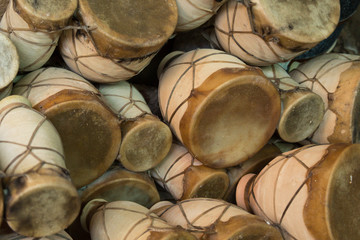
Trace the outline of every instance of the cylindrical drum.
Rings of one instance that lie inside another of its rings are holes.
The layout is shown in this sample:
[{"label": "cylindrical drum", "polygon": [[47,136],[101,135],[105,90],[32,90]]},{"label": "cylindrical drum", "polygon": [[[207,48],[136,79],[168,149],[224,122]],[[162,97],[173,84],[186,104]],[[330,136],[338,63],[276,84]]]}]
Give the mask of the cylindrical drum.
[{"label": "cylindrical drum", "polygon": [[280,149],[274,144],[268,143],[261,149],[252,157],[237,166],[226,169],[229,179],[229,186],[225,194],[223,199],[231,203],[235,203],[235,193],[237,185],[241,177],[249,173],[257,173],[261,171],[272,159],[281,154]]},{"label": "cylindrical drum", "polygon": [[157,202],[160,201],[160,196],[153,181],[149,175],[145,173],[134,173],[117,166],[112,168],[92,183],[79,190],[81,200],[83,205],[94,199],[100,198],[109,202],[116,201],[130,201],[135,202],[146,207],[150,207]]},{"label": "cylindrical drum", "polygon": [[321,97],[310,90],[310,89],[302,87],[294,80],[290,76],[282,67],[277,64],[262,68],[264,74],[272,81],[279,91],[280,93],[282,107],[282,111],[279,123],[277,129],[280,137],[287,142],[300,142],[308,137],[317,129],[323,118],[325,112],[324,103]]},{"label": "cylindrical drum", "polygon": [[1,57],[0,66],[0,99],[4,98],[5,97],[11,92],[12,86],[12,82],[16,76],[18,72],[19,66],[19,57],[15,46],[9,38],[3,34],[0,33],[0,59]]},{"label": "cylindrical drum", "polygon": [[61,1],[55,0],[40,1],[34,0],[11,0],[5,13],[0,23],[0,32],[6,33],[16,46],[20,59],[20,71],[32,71],[37,69],[44,65],[49,59],[54,51],[62,31],[61,29],[65,27],[72,16],[77,6],[77,0],[66,0]]},{"label": "cylindrical drum", "polygon": [[220,10],[216,16],[215,25],[216,34],[219,42],[225,51],[237,56],[245,62],[252,65],[265,66],[291,59],[315,46],[316,44],[325,39],[334,31],[338,23],[340,15],[340,5],[339,1],[327,0],[320,0],[313,2],[298,0],[289,1],[277,0],[247,0],[241,1],[233,0],[229,0]]},{"label": "cylindrical drum", "polygon": [[151,170],[151,174],[157,183],[171,193],[175,200],[181,200],[189,198],[205,197],[212,198],[222,198],[229,185],[229,179],[225,171],[221,169],[213,169],[205,166],[191,155],[186,148],[178,144],[173,143],[173,144],[169,153],[163,161],[157,166]]},{"label": "cylindrical drum", "polygon": [[286,232],[290,239],[327,239],[331,240],[340,239],[356,240],[360,238],[360,231],[358,227],[360,223],[360,207],[354,204],[360,197],[360,144],[334,144],[317,146],[309,145],[284,153],[270,162],[257,176],[246,175],[240,180],[237,191],[237,203],[244,208],[251,208],[258,215],[279,226]]},{"label": "cylindrical drum", "polygon": [[166,65],[164,70],[160,76],[159,89],[159,102],[163,117],[170,125],[177,137],[198,160],[211,167],[220,168],[235,166],[252,156],[265,145],[275,131],[280,115],[280,100],[279,93],[273,85],[263,74],[260,69],[247,66],[237,58],[222,51],[210,49],[199,49],[185,53]]},{"label": "cylindrical drum", "polygon": [[172,137],[171,131],[168,126],[153,115],[140,92],[132,85],[125,81],[109,85],[101,84],[99,90],[110,108],[118,115],[119,119],[122,119],[121,127],[123,138],[120,148],[120,154],[119,159],[122,165],[129,170],[138,172],[142,171],[146,171],[156,166],[165,158],[171,147]]},{"label": "cylindrical drum", "polygon": [[101,98],[98,90],[87,81],[80,76],[70,71],[59,68],[43,68],[30,73],[23,77],[14,87],[13,93],[28,97],[34,108],[45,114],[50,121],[54,124],[60,135],[64,146],[66,165],[70,172],[71,179],[77,188],[81,187],[93,181],[103,174],[110,166],[116,158],[120,149],[121,137],[120,122],[114,113],[106,105]]},{"label": "cylindrical drum", "polygon": [[5,172],[6,176],[4,182],[7,190],[6,213],[6,219],[9,226],[16,232],[22,235],[34,237],[40,237],[50,235],[58,232],[66,228],[76,217],[80,209],[80,201],[75,187],[72,184],[68,172],[65,167],[64,154],[60,136],[50,121],[43,115],[31,108],[30,102],[26,98],[19,96],[11,96],[0,101],[0,169]]},{"label": "cylindrical drum", "polygon": [[82,222],[82,226],[90,232],[92,240],[102,240],[104,239],[113,240],[191,240],[197,239],[191,234],[179,227],[172,226],[155,214],[150,212],[150,210],[134,202],[126,201],[116,201],[108,203],[104,200],[97,199],[90,202],[84,208],[81,216]]},{"label": "cylindrical drum", "polygon": [[315,93],[321,96],[325,104],[325,115],[320,125],[311,138],[313,142],[322,144],[325,143],[354,143],[360,141],[360,126],[359,128],[360,110],[360,56],[345,54],[337,54],[333,53],[323,55],[306,62],[290,72],[291,77],[302,86],[308,87]]},{"label": "cylindrical drum", "polygon": [[70,235],[65,232],[66,231],[61,231],[61,232],[54,234],[50,236],[42,237],[38,238],[28,237],[22,236],[16,233],[6,234],[1,236],[1,239],[4,240],[73,240]]},{"label": "cylindrical drum", "polygon": [[141,71],[151,60],[156,53],[166,42],[173,33],[177,22],[177,9],[175,0],[160,0],[156,1],[148,0],[136,0],[128,1],[116,0],[105,3],[101,0],[79,0],[79,9],[76,15],[79,19],[79,29],[67,30],[61,38],[60,51],[67,65],[74,71],[80,74],[89,80],[99,82],[116,82],[129,79]]},{"label": "cylindrical drum", "polygon": [[224,240],[241,239],[258,239],[281,240],[282,238],[281,234],[276,227],[272,226],[259,217],[251,214],[240,208],[235,205],[229,203],[222,200],[207,198],[198,198],[194,199],[184,200],[175,204],[168,202],[160,202],[154,205],[150,210],[155,213],[170,224],[180,226],[193,233],[200,239]]},{"label": "cylindrical drum", "polygon": [[176,28],[176,31],[186,31],[194,29],[200,26],[209,20],[227,0],[175,0],[178,8],[178,20]]}]

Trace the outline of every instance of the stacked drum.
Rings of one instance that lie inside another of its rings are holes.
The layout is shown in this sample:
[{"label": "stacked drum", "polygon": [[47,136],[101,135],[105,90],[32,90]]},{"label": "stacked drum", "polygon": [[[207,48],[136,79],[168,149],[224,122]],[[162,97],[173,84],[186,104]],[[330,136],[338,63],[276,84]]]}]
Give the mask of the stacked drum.
[{"label": "stacked drum", "polygon": [[333,34],[345,12],[354,12],[358,4],[351,0],[134,0],[130,1],[118,0],[0,0],[0,215],[0,239],[133,240],[231,240],[240,239],[257,240],[360,239],[360,209],[356,203],[360,198],[360,69],[360,56],[346,53],[315,54],[309,61],[295,62],[296,57],[312,49]]}]

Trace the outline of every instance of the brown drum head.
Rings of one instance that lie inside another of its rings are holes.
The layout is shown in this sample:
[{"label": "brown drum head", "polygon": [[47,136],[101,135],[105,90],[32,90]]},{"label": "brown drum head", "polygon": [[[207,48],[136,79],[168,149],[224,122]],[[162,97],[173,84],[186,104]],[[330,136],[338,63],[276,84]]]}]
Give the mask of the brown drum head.
[{"label": "brown drum head", "polygon": [[[282,139],[288,142],[300,142],[308,137],[317,129],[321,122],[325,113],[325,109],[323,101],[320,96],[309,91],[303,92],[299,91],[295,92],[291,91],[292,92],[286,92],[282,94],[282,97],[289,100],[288,102],[284,101],[284,105],[286,105],[279,122],[278,129],[279,134]],[[293,102],[291,98],[294,98]]]},{"label": "brown drum head", "polygon": [[19,12],[22,17],[29,24],[35,27],[43,29],[47,29],[51,30],[64,27],[67,25],[69,19],[70,19],[77,7],[77,0],[41,0],[13,0],[14,4],[14,9]]},{"label": "brown drum head", "polygon": [[71,178],[75,186],[79,188],[90,183],[102,175],[110,166],[116,158],[120,147],[121,137],[121,133],[118,119],[97,97],[91,93],[83,93],[79,91],[64,90],[37,104],[34,108],[43,112],[54,125],[61,137],[64,148],[66,166],[69,170]]},{"label": "brown drum head", "polygon": [[174,31],[177,21],[177,9],[175,0],[135,0],[127,1],[117,0],[113,1],[91,0],[79,0],[80,10],[80,15],[84,25],[97,28],[90,32],[99,51],[105,56],[113,58],[136,58],[146,56],[155,52],[162,47]]},{"label": "brown drum head", "polygon": [[43,175],[34,172],[12,179],[9,185],[10,196],[6,206],[6,219],[9,226],[16,232],[24,236],[39,237],[55,234],[64,229],[74,221],[80,210],[80,202],[77,191],[68,179],[57,175]]},{"label": "brown drum head", "polygon": [[82,204],[84,205],[88,202],[94,199],[104,199],[109,202],[116,201],[130,201],[135,202],[142,205],[146,207],[150,207],[156,202],[160,201],[160,197],[155,185],[150,178],[145,174],[134,173],[123,169],[114,169],[109,171],[92,183],[87,186],[85,190],[81,192],[81,196]]},{"label": "brown drum head", "polygon": [[360,223],[360,207],[358,203],[360,198],[360,145],[356,144],[348,147],[342,152],[336,165],[334,166],[328,187],[329,191],[327,196],[328,198],[328,202],[326,210],[327,217],[329,220],[329,228],[335,240],[336,239],[344,239],[355,240],[360,239],[360,231],[359,227]]},{"label": "brown drum head", "polygon": [[[185,145],[198,160],[211,167],[220,168],[235,166],[251,157],[265,145],[275,131],[280,115],[280,98],[277,91],[269,80],[264,77],[260,71],[237,69],[221,69],[213,74],[200,86],[193,93],[193,97],[189,99],[189,106],[180,124],[182,137]],[[224,81],[224,83],[215,88],[220,81]],[[209,94],[207,92],[213,88],[216,89]]]},{"label": "brown drum head", "polygon": [[[339,1],[327,0],[319,0],[315,1],[311,0],[256,0],[261,6],[266,19],[257,19],[255,20],[264,23],[264,27],[267,22],[281,35],[296,42],[305,43],[317,43],[328,37],[335,29],[338,23],[340,16],[340,6]],[[255,15],[261,9],[255,5],[253,9]],[[272,32],[270,28],[270,34],[277,34],[276,32]],[[291,45],[287,47],[291,49]],[[286,42],[281,42],[286,45]]]}]

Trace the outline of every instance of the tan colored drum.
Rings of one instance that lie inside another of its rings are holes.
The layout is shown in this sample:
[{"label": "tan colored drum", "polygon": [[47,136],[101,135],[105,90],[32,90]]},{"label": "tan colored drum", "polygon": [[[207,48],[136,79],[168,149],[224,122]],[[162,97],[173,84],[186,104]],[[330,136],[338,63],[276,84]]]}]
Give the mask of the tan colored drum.
[{"label": "tan colored drum", "polygon": [[282,139],[288,142],[299,142],[312,135],[315,130],[317,129],[323,118],[325,112],[324,103],[321,97],[310,90],[310,89],[302,87],[290,77],[288,73],[280,66],[278,64],[262,68],[264,73],[274,84],[280,92],[282,107],[282,111],[279,123],[277,129],[279,134]]},{"label": "tan colored drum", "polygon": [[280,115],[280,99],[279,94],[274,86],[263,74],[260,69],[247,66],[237,58],[222,51],[210,49],[198,49],[181,55],[166,65],[160,77],[159,88],[159,104],[165,121],[169,123],[173,131],[179,139],[194,156],[205,165],[216,168],[222,168],[234,166],[246,160],[262,148],[267,142],[276,129]]},{"label": "tan colored drum", "polygon": [[67,26],[69,20],[72,16],[77,6],[77,0],[61,0],[63,1],[53,0],[40,1],[34,0],[11,0],[0,24],[0,32],[6,33],[16,46],[20,59],[20,71],[32,71],[37,69],[44,65],[50,58],[57,45],[58,40],[62,32],[61,29]]},{"label": "tan colored drum", "polygon": [[200,26],[209,20],[227,0],[175,0],[178,8],[178,20],[176,28],[176,31],[188,31],[196,28]]},{"label": "tan colored drum", "polygon": [[116,158],[120,149],[121,137],[120,122],[113,112],[104,103],[97,89],[80,76],[68,70],[57,68],[43,68],[26,75],[14,86],[13,93],[28,97],[35,108],[45,114],[52,122],[60,134],[64,147],[66,158],[66,165],[69,169],[71,178],[77,188],[79,188],[90,183],[102,175],[110,166]]},{"label": "tan colored drum", "polygon": [[221,169],[212,169],[205,166],[191,155],[186,148],[178,144],[173,143],[171,150],[164,160],[157,166],[151,170],[151,174],[157,183],[171,193],[171,194],[175,200],[182,200],[190,198],[204,197],[213,198],[222,198],[228,188],[229,183],[229,179],[225,171]]},{"label": "tan colored drum", "polygon": [[63,148],[59,134],[49,120],[43,115],[32,109],[30,103],[26,98],[19,96],[10,96],[0,101],[0,169],[5,172],[6,176],[4,180],[8,195],[6,203],[6,219],[9,226],[16,232],[22,235],[34,237],[39,237],[54,234],[66,228],[76,217],[80,209],[80,203],[78,195],[75,188],[70,181],[69,174],[65,167]]},{"label": "tan colored drum", "polygon": [[274,224],[279,225],[287,234],[289,239],[345,239],[354,240],[360,238],[360,231],[358,227],[360,223],[360,208],[356,203],[360,196],[360,157],[360,144],[339,144],[314,146],[310,145],[285,153],[274,159],[256,176],[246,175],[240,180],[237,193],[237,202],[244,208],[250,206],[253,211]]},{"label": "tan colored drum", "polygon": [[146,207],[150,207],[157,202],[160,201],[160,196],[152,179],[145,173],[134,173],[126,170],[120,167],[114,167],[96,180],[79,191],[83,206],[93,199],[101,198],[109,202],[116,201],[132,201]]},{"label": "tan colored drum", "polygon": [[35,238],[22,236],[16,233],[8,234],[1,236],[1,239],[4,240],[74,240],[64,231],[62,231],[53,235],[39,238]]},{"label": "tan colored drum", "polygon": [[303,86],[310,88],[313,92],[321,96],[325,104],[325,114],[323,120],[318,128],[311,138],[312,141],[316,143],[356,143],[360,141],[360,130],[359,126],[360,112],[360,57],[355,55],[341,54],[326,54],[315,58],[299,66],[295,69],[291,71],[290,76]]},{"label": "tan colored drum", "polygon": [[252,65],[265,66],[280,62],[285,62],[306,51],[313,47],[326,38],[334,31],[339,21],[340,13],[340,2],[331,0],[304,1],[300,0],[285,1],[281,0],[229,0],[220,10],[216,17],[215,24],[216,34],[219,42],[225,51],[237,56],[245,62]]},{"label": "tan colored drum", "polygon": [[123,81],[118,83],[106,85],[104,84],[100,85],[99,89],[106,102],[109,106],[118,116],[122,121],[121,127],[123,138],[120,148],[120,154],[119,159],[122,165],[129,170],[139,172],[146,171],[156,166],[165,158],[171,147],[172,137],[171,131],[167,125],[160,121],[157,117],[153,115],[140,92],[132,85],[125,81]]},{"label": "tan colored drum", "polygon": [[60,51],[67,65],[74,71],[80,74],[91,81],[102,82],[117,82],[121,80],[126,80],[138,74],[143,68],[147,66],[156,53],[166,42],[173,33],[175,29],[177,18],[177,9],[175,0],[160,0],[156,1],[148,0],[140,0],[124,1],[118,0],[105,3],[101,0],[80,0],[78,13],[79,23],[83,27],[65,32],[61,39],[60,47]]},{"label": "tan colored drum", "polygon": [[235,203],[235,193],[237,185],[241,177],[249,173],[257,173],[261,171],[272,159],[281,154],[281,152],[279,148],[273,144],[268,143],[259,151],[252,157],[237,166],[226,169],[229,179],[229,186],[224,196],[224,200],[225,200],[231,203]]},{"label": "tan colored drum", "polygon": [[191,240],[197,239],[191,234],[179,227],[172,226],[151,212],[146,208],[136,203],[127,201],[118,201],[107,203],[106,201],[97,199],[90,202],[84,208],[81,216],[83,227],[90,230],[92,240],[102,240],[104,239],[113,240]]},{"label": "tan colored drum", "polygon": [[170,202],[160,202],[154,205],[150,210],[154,212],[169,223],[173,225],[177,225],[182,227],[189,231],[193,232],[200,239],[224,240],[243,239],[261,239],[278,240],[282,239],[280,232],[275,227],[268,224],[262,219],[260,217],[250,214],[237,206],[221,200],[206,198],[198,198],[196,199],[189,199],[173,204]]}]

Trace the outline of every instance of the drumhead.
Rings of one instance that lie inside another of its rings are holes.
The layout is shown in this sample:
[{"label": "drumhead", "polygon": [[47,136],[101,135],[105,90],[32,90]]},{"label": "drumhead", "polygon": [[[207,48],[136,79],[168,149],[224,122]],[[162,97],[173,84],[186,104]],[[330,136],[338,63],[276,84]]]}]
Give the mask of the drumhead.
[{"label": "drumhead", "polygon": [[19,57],[15,46],[10,39],[3,34],[0,33],[0,60],[1,58],[0,65],[0,90],[1,90],[11,84],[11,83],[16,76],[18,72],[19,66]]},{"label": "drumhead", "polygon": [[[317,43],[328,37],[335,29],[339,21],[340,15],[340,5],[339,1],[327,0],[319,0],[315,1],[311,0],[256,0],[261,7],[258,7],[256,3],[253,8],[253,10],[255,15],[259,8],[263,11],[267,19],[256,20],[264,23],[269,22],[275,32],[271,32],[270,34],[280,34],[285,37],[297,42],[310,43]],[[283,44],[287,44],[284,40]]]},{"label": "drumhead", "polygon": [[79,15],[84,25],[91,27],[96,27],[90,32],[98,49],[104,56],[114,58],[136,58],[145,56],[155,52],[162,47],[172,34],[174,32],[177,21],[177,9],[175,0],[139,0],[125,1],[119,0],[105,2],[101,0],[79,0]]},{"label": "drumhead", "polygon": [[70,19],[77,7],[77,0],[48,0],[44,1],[34,0],[13,0],[14,4],[14,8],[28,24],[38,28],[51,30],[64,27],[67,25],[69,19]]}]

